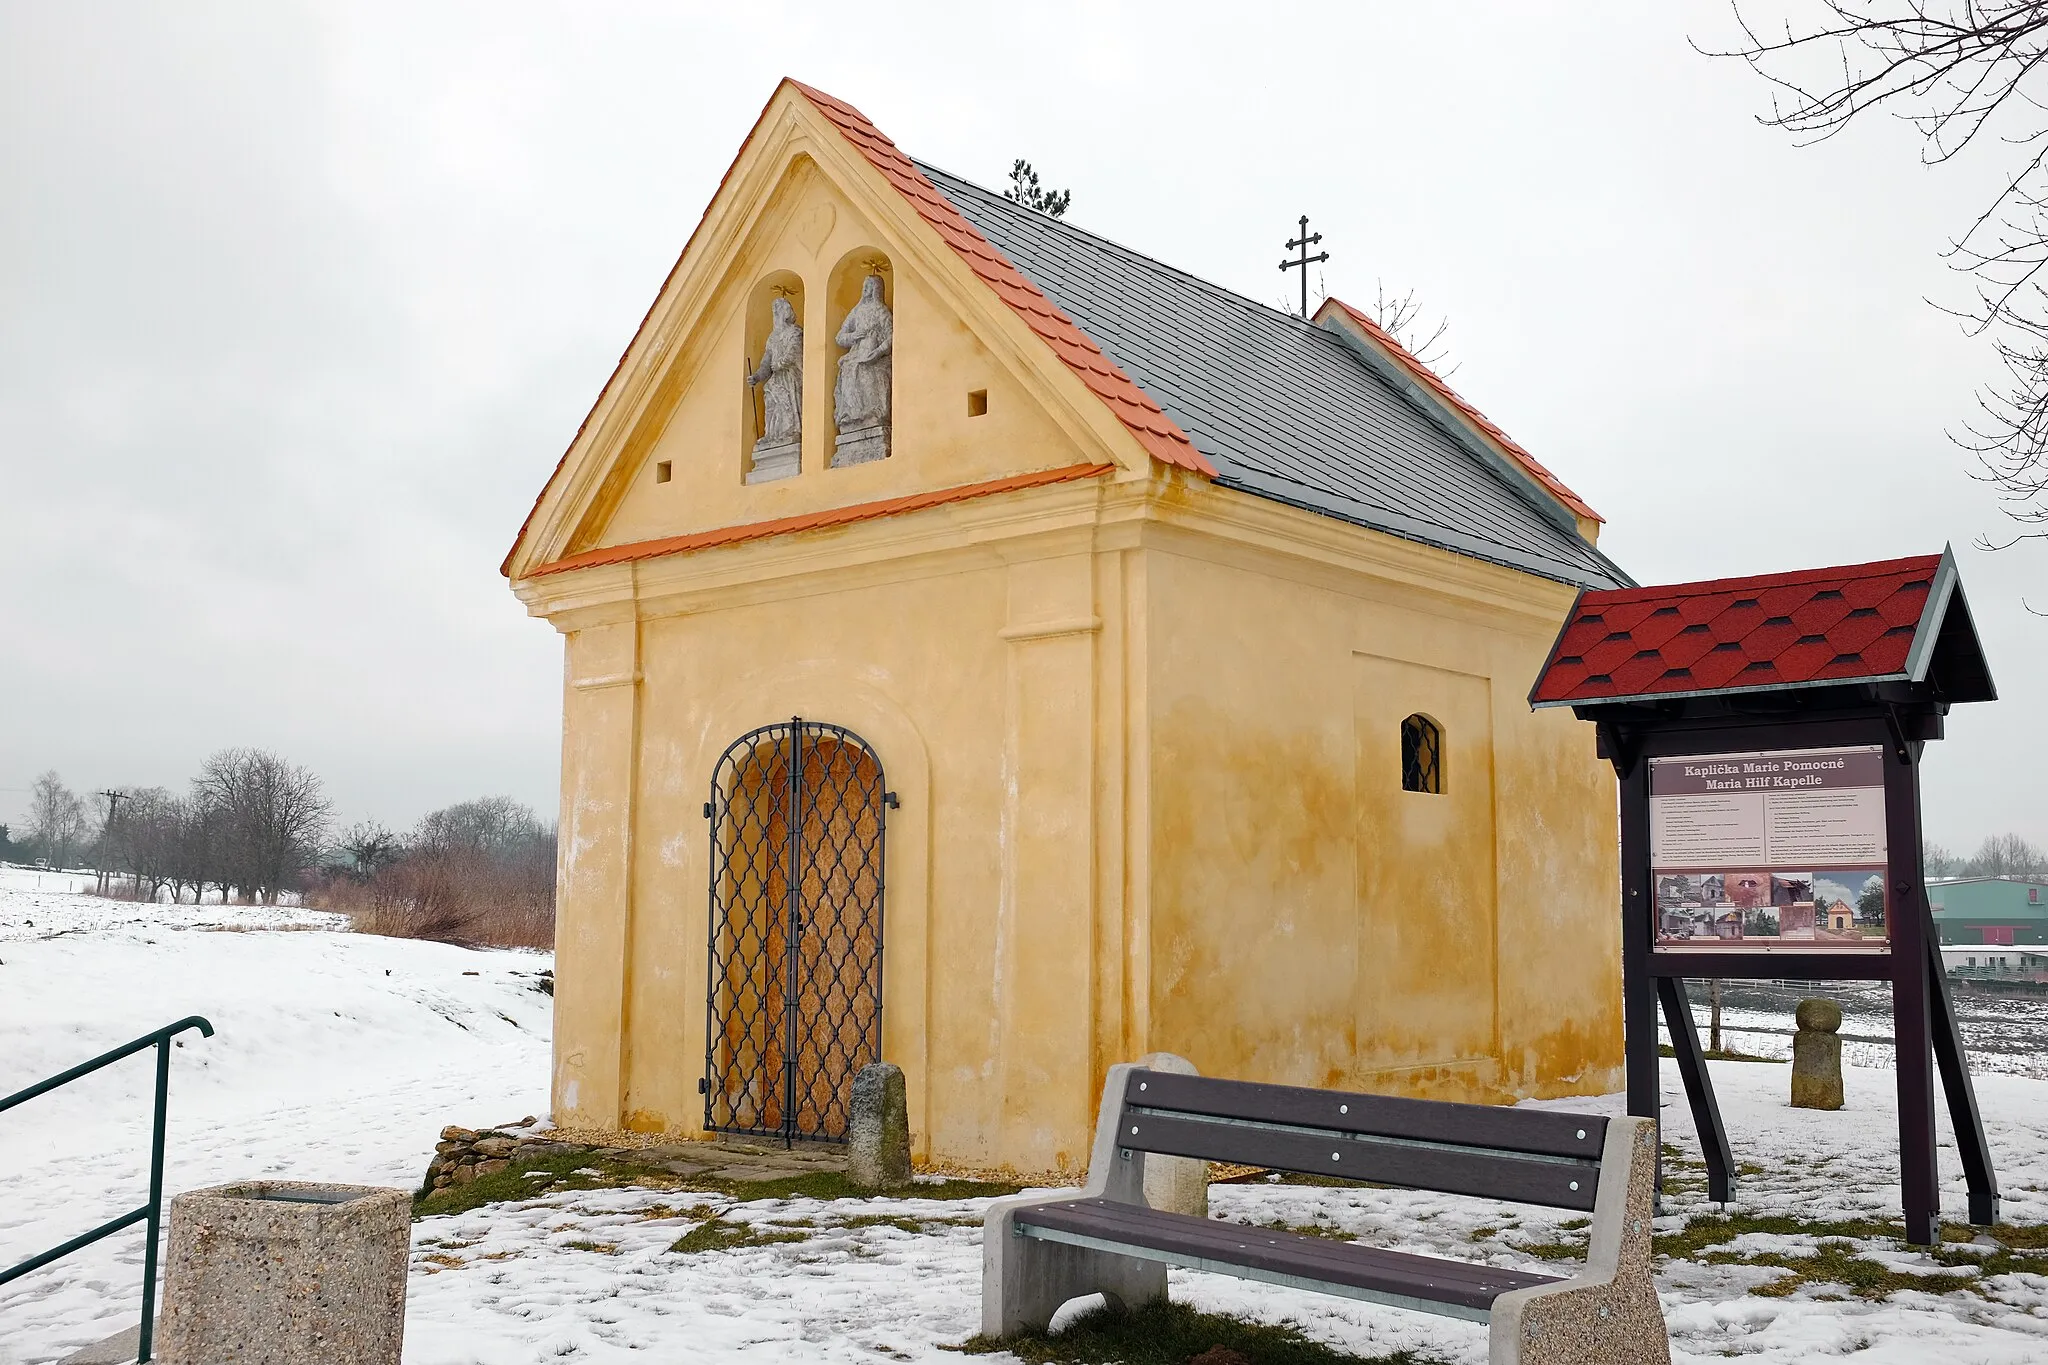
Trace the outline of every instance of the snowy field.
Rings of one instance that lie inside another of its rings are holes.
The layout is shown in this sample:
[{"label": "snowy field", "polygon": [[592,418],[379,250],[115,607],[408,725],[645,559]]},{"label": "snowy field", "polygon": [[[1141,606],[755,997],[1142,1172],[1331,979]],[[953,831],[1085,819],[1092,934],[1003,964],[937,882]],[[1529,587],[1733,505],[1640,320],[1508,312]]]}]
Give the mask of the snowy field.
[{"label": "snowy field", "polygon": [[[0,871],[0,1094],[188,1012],[208,1015],[219,1033],[175,1052],[167,1189],[262,1175],[414,1186],[443,1124],[502,1122],[544,1112],[549,1000],[536,987],[547,957],[349,935],[319,913],[227,907],[133,906],[77,894],[60,879]],[[560,1194],[416,1223],[406,1351],[407,1365],[521,1365],[562,1362],[961,1360],[946,1350],[977,1328],[980,1201],[732,1201],[685,1191],[622,1189]],[[1678,1360],[1926,1362],[1965,1365],[2048,1361],[2048,1276],[1944,1266],[1875,1235],[1850,1242],[1867,1263],[1939,1278],[1874,1301],[1820,1282],[1779,1298],[1757,1293],[1785,1274],[1754,1259],[1813,1253],[1814,1237],[1748,1232],[1693,1260],[1667,1260],[1659,1276]],[[1815,1221],[1896,1217],[1896,1136],[1887,1070],[1852,1068],[1845,1112],[1790,1111],[1782,1064],[1713,1064],[1744,1175],[1738,1209]],[[146,1182],[149,1058],[0,1116],[0,1261],[7,1265],[140,1202]],[[1247,1221],[1343,1229],[1388,1246],[1560,1273],[1562,1264],[1539,1253],[1582,1236],[1563,1214],[1423,1194],[1264,1184],[1213,1187],[1214,1212]],[[0,1363],[45,1362],[136,1321],[141,1237],[133,1231],[0,1291]],[[1176,1270],[1173,1294],[1205,1308],[1297,1323],[1331,1344],[1366,1355],[1406,1348],[1448,1365],[1485,1360],[1483,1327]],[[1978,1084],[2012,1222],[2048,1222],[2048,1079],[1987,1073]],[[669,1247],[713,1214],[788,1236],[787,1242],[690,1254]],[[1704,1210],[1696,1169],[1680,1164],[1665,1233]],[[1667,1141],[1697,1154],[1675,1074],[1666,1069]],[[1954,1215],[1965,1206],[1952,1144],[1943,1148],[1944,1205]],[[1618,1096],[1551,1106],[1618,1113]]]}]

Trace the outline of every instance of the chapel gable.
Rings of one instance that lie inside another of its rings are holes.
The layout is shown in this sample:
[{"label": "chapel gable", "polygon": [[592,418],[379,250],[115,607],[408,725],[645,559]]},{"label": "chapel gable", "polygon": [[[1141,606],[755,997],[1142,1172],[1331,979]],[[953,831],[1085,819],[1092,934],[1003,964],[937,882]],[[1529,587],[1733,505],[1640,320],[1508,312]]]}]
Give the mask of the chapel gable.
[{"label": "chapel gable", "polygon": [[549,548],[536,547],[536,567],[726,529],[791,521],[928,494],[948,495],[1021,474],[1145,464],[1144,455],[1060,354],[1056,354],[922,210],[791,83],[770,104],[539,507],[537,519],[559,498]]}]

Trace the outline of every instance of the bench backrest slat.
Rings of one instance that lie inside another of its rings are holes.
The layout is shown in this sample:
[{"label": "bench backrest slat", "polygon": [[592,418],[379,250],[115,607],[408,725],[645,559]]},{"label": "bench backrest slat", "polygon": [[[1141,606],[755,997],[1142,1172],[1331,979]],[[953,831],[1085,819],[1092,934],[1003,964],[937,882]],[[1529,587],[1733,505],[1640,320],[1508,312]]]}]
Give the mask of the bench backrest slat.
[{"label": "bench backrest slat", "polygon": [[1437,1142],[1597,1161],[1603,1151],[1607,1121],[1605,1117],[1498,1106],[1481,1106],[1257,1083],[1141,1070],[1131,1073],[1124,1104],[1375,1136]]},{"label": "bench backrest slat", "polygon": [[1407,1187],[1586,1211],[1593,1209],[1598,1167],[1586,1163],[1523,1159],[1518,1156],[1259,1128],[1239,1123],[1206,1121],[1192,1117],[1126,1110],[1120,1142],[1137,1150],[1356,1179]]},{"label": "bench backrest slat", "polygon": [[1607,1120],[1593,1116],[1455,1104],[1240,1082],[1137,1070],[1130,1077],[1119,1119],[1118,1144],[1130,1149],[1586,1211],[1593,1209]]}]

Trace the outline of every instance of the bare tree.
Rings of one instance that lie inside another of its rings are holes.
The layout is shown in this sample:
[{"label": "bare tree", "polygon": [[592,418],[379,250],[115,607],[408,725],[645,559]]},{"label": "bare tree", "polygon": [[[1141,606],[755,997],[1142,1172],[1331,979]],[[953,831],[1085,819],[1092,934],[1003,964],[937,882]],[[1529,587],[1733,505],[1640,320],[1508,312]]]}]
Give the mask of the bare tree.
[{"label": "bare tree", "polygon": [[549,946],[554,938],[556,831],[525,806],[507,797],[489,797],[452,805],[425,816],[407,836],[398,855],[367,877],[347,876],[330,881],[324,891],[329,906],[349,911],[358,929],[401,936],[513,946]]},{"label": "bare tree", "polygon": [[1028,160],[1016,159],[1010,174],[1011,188],[1003,193],[1005,198],[1055,219],[1061,219],[1070,205],[1072,196],[1070,188],[1054,191],[1042,188],[1039,175]]},{"label": "bare tree", "polygon": [[91,831],[90,816],[82,800],[66,786],[56,771],[49,769],[34,779],[31,789],[27,825],[27,837],[36,847],[38,855],[58,867],[69,867],[88,841]]},{"label": "bare tree", "polygon": [[1450,356],[1447,342],[1448,318],[1438,318],[1432,327],[1412,289],[1398,296],[1389,290],[1384,281],[1376,281],[1376,296],[1366,311],[1375,323],[1420,362],[1446,379],[1460,367],[1456,362],[1445,368],[1442,363]]},{"label": "bare tree", "polygon": [[1928,841],[1923,844],[1923,866],[1925,874],[1930,877],[1944,877],[1957,875],[1962,869],[1965,860],[1939,843]]},{"label": "bare tree", "polygon": [[337,850],[348,859],[350,873],[359,880],[368,880],[400,856],[404,845],[398,836],[377,821],[360,821],[346,829],[337,842]]},{"label": "bare tree", "polygon": [[1965,870],[1969,875],[2031,877],[2048,873],[2048,855],[2018,834],[2003,834],[1987,838],[1967,863]]},{"label": "bare tree", "polygon": [[163,788],[129,789],[116,818],[109,822],[105,842],[114,853],[113,869],[131,875],[137,898],[154,902],[175,879],[184,833],[182,802]]},{"label": "bare tree", "polygon": [[1923,138],[1923,161],[1945,163],[1973,144],[1990,144],[2012,160],[1999,189],[1945,249],[1950,265],[1972,277],[1975,300],[1963,309],[1948,308],[1973,334],[1988,335],[2005,372],[2001,380],[1978,392],[1978,411],[1950,436],[1974,457],[1974,476],[1996,485],[2004,513],[2022,528],[2007,539],[1979,538],[1990,549],[2048,536],[2048,288],[2048,75],[2048,0],[1808,0],[1805,23],[1789,21],[1762,31],[1735,5],[1743,43],[1732,50],[1703,52],[1746,61],[1772,88],[1771,112],[1760,120],[1808,143],[1834,137],[1871,110],[1884,109],[1909,123]]},{"label": "bare tree", "polygon": [[229,749],[212,754],[194,783],[194,797],[216,810],[222,842],[221,857],[227,882],[270,903],[312,863],[328,826],[331,810],[318,776],[265,750]]}]

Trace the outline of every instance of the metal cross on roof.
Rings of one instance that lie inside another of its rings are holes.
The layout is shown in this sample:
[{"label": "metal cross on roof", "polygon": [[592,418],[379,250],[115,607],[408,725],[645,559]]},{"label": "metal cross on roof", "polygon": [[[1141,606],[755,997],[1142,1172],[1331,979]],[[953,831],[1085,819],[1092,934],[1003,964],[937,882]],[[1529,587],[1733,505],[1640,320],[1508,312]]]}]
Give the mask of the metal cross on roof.
[{"label": "metal cross on roof", "polygon": [[1308,280],[1306,271],[1309,264],[1326,261],[1330,258],[1327,250],[1310,257],[1306,248],[1322,241],[1322,235],[1318,233],[1312,235],[1308,233],[1308,219],[1304,214],[1299,220],[1301,237],[1286,242],[1287,249],[1299,251],[1298,259],[1283,260],[1279,267],[1283,272],[1289,269],[1299,269],[1301,273],[1301,314],[1305,319],[1308,314]]}]

